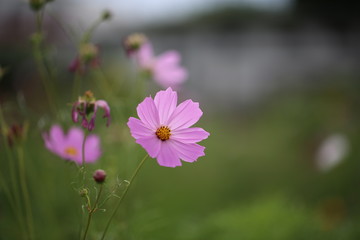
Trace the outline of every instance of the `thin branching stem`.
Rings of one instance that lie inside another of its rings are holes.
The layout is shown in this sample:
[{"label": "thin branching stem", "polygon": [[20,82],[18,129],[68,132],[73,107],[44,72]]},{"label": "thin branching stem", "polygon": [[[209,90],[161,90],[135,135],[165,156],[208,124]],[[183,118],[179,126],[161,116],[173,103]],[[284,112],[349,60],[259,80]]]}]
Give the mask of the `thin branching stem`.
[{"label": "thin branching stem", "polygon": [[146,155],[141,161],[138,166],[135,170],[129,181],[129,182],[119,200],[113,212],[108,221],[102,236],[101,239],[101,240],[105,239],[105,236],[107,232],[112,220],[116,214],[123,200],[127,194],[128,191],[139,171],[143,165],[145,161],[148,157],[148,155]]},{"label": "thin branching stem", "polygon": [[44,62],[44,57],[41,49],[41,45],[43,41],[42,26],[42,18],[43,20],[42,12],[38,11],[40,12],[36,12],[35,19],[36,17],[36,33],[33,37],[33,52],[40,77],[44,87],[49,104],[50,108],[55,116],[56,116],[56,105],[54,101],[55,94],[49,82],[50,77],[51,79],[51,74],[49,70],[46,66]]},{"label": "thin branching stem", "polygon": [[96,198],[95,203],[91,209],[91,206],[89,206],[90,208],[88,218],[87,224],[85,230],[84,237],[83,235],[83,240],[85,240],[87,236],[87,235],[90,225],[93,213],[97,210],[98,201],[99,201],[101,193],[102,193],[103,185],[103,184],[100,185],[100,189],[98,193]]}]

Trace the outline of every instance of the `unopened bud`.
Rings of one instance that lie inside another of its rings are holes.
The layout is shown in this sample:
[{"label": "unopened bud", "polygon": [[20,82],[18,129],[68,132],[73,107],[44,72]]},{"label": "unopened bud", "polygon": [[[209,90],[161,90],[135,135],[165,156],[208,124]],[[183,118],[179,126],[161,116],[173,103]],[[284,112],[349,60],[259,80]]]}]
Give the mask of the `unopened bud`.
[{"label": "unopened bud", "polygon": [[87,44],[83,44],[80,46],[79,53],[81,60],[85,63],[87,63],[95,59],[98,55],[98,47],[93,44],[89,43],[85,43]]},{"label": "unopened bud", "polygon": [[9,129],[7,133],[7,138],[9,146],[13,146],[15,144],[19,143],[23,140],[24,140],[26,133],[27,129],[27,125],[25,125],[25,129],[23,125],[17,124],[13,124]]},{"label": "unopened bud", "polygon": [[88,190],[85,188],[84,188],[79,191],[79,195],[82,197],[86,197],[88,194]]},{"label": "unopened bud", "polygon": [[123,41],[123,45],[127,54],[130,55],[138,50],[144,43],[148,41],[146,36],[144,34],[140,33],[135,33],[130,35]]},{"label": "unopened bud", "polygon": [[99,169],[95,171],[93,175],[94,180],[98,183],[100,183],[100,184],[104,182],[106,177],[106,172],[104,170],[100,169]]},{"label": "unopened bud", "polygon": [[102,20],[107,21],[105,20],[110,20],[112,17],[112,13],[108,10],[104,10],[102,14]]}]

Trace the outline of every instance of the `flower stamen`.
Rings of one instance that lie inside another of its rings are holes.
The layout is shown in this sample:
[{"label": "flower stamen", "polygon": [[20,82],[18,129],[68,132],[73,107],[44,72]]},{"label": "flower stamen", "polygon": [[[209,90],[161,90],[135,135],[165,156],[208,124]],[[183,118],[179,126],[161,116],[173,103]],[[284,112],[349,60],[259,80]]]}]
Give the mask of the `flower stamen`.
[{"label": "flower stamen", "polygon": [[67,155],[72,156],[77,156],[78,154],[78,152],[76,148],[72,147],[67,147],[67,149],[66,147],[64,151]]},{"label": "flower stamen", "polygon": [[164,141],[169,139],[171,135],[171,131],[169,127],[165,126],[161,126],[161,127],[157,129],[155,135],[156,133],[156,135],[160,140]]}]

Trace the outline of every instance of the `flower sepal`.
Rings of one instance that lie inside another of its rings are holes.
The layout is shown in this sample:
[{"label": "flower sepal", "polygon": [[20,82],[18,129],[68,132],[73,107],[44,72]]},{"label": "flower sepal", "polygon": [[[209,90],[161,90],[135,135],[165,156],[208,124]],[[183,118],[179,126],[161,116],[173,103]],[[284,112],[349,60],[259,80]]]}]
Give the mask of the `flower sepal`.
[{"label": "flower sepal", "polygon": [[110,108],[108,104],[105,100],[96,100],[96,99],[91,91],[86,91],[84,95],[78,98],[78,101],[73,104],[72,111],[71,116],[72,114],[72,119],[74,123],[78,123],[79,121],[79,116],[82,118],[81,123],[82,127],[87,129],[91,132],[95,127],[95,121],[97,112],[99,108],[103,108],[104,112],[103,118],[107,118],[107,122],[106,124],[107,128],[110,124],[111,120],[110,112]]}]

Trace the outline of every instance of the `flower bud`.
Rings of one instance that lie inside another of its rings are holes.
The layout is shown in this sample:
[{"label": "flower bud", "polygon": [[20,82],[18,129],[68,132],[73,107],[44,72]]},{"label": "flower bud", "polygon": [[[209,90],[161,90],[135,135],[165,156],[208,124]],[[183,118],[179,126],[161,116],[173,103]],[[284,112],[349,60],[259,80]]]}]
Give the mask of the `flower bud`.
[{"label": "flower bud", "polygon": [[81,123],[82,126],[90,131],[92,131],[95,127],[95,121],[97,112],[99,108],[103,109],[104,113],[103,118],[107,118],[107,121],[106,126],[109,126],[111,119],[110,112],[110,108],[107,102],[103,100],[96,100],[96,99],[91,91],[86,91],[84,95],[78,98],[78,102],[77,100],[73,105],[71,113],[71,116],[74,123],[78,123],[79,121],[79,117],[81,117],[82,118]]},{"label": "flower bud", "polygon": [[19,143],[23,140],[24,140],[27,130],[27,125],[24,126],[19,124],[14,124],[8,129],[7,136],[8,143],[10,147],[14,145],[15,144]]},{"label": "flower bud", "polygon": [[104,182],[106,177],[106,172],[104,170],[100,169],[99,169],[95,171],[93,175],[94,180],[98,183],[100,184]]},{"label": "flower bud", "polygon": [[44,0],[29,0],[29,2],[31,9],[35,11],[39,11],[46,3],[46,1]]},{"label": "flower bud", "polygon": [[140,33],[135,33],[130,35],[123,41],[123,45],[125,50],[128,55],[130,55],[138,50],[144,43],[148,41],[146,36],[144,34]]},{"label": "flower bud", "polygon": [[81,59],[84,63],[87,63],[95,59],[98,55],[98,47],[93,44],[89,43],[86,43],[81,45],[79,51],[79,55]]},{"label": "flower bud", "polygon": [[101,17],[103,21],[110,20],[112,17],[112,13],[108,10],[104,10],[101,16]]},{"label": "flower bud", "polygon": [[84,189],[79,190],[79,195],[82,197],[86,197],[88,194],[88,190],[86,188],[82,188]]}]

